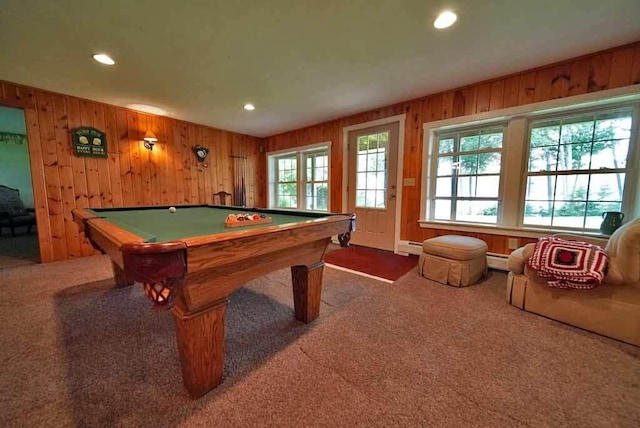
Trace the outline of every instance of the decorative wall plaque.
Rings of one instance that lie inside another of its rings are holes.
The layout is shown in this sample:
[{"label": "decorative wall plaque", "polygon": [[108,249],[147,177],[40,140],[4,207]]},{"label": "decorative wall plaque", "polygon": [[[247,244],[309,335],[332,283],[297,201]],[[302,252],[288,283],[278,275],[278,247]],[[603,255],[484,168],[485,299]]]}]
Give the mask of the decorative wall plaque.
[{"label": "decorative wall plaque", "polygon": [[108,157],[106,134],[98,129],[91,127],[79,127],[81,128],[76,128],[71,131],[73,144],[74,153],[76,156],[93,157]]},{"label": "decorative wall plaque", "polygon": [[205,159],[209,151],[210,150],[206,148],[198,145],[193,147],[193,150],[195,154],[198,159],[198,161],[203,162]]}]

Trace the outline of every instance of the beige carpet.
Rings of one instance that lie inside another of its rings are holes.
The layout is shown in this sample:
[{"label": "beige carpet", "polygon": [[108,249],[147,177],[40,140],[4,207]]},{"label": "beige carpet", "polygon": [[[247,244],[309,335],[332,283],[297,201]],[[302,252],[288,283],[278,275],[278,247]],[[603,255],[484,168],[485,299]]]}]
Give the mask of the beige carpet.
[{"label": "beige carpet", "polygon": [[289,270],[279,271],[252,282],[234,294],[227,312],[225,378],[219,387],[198,400],[191,400],[183,390],[171,316],[152,313],[139,288],[111,289],[109,260],[101,256],[60,263],[24,266],[0,270],[0,362],[0,427],[53,426],[468,426],[640,427],[640,349],[523,312],[506,304],[504,294],[506,274],[494,272],[484,283],[460,289],[427,282],[413,270],[392,285],[331,269],[325,269],[321,317],[309,326],[293,320]]}]

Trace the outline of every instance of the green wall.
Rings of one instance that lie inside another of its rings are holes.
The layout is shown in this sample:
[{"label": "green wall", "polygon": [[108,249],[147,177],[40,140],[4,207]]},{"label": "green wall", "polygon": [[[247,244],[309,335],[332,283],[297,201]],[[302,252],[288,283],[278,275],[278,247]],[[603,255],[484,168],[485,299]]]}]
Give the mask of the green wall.
[{"label": "green wall", "polygon": [[[27,144],[19,144],[0,141],[0,184],[13,188],[18,188],[25,207],[33,208],[34,206],[28,149]],[[22,134],[26,135],[26,124],[23,110],[19,109],[0,106],[0,132]]]}]

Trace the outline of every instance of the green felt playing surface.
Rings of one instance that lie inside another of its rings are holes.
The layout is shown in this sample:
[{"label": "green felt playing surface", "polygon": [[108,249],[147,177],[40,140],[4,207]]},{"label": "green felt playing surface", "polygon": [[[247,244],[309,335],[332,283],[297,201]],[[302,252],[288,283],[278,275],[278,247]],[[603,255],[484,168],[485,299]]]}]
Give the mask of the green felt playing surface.
[{"label": "green felt playing surface", "polygon": [[272,222],[265,224],[249,225],[231,229],[225,227],[225,220],[228,214],[252,213],[241,209],[228,209],[209,207],[182,207],[176,206],[176,212],[172,213],[166,208],[138,209],[102,209],[88,210],[97,216],[104,218],[116,225],[143,238],[148,242],[163,242],[198,236],[221,233],[231,233],[251,228],[256,228],[310,221],[319,218],[293,214],[272,213],[265,210],[265,214],[272,218]]}]

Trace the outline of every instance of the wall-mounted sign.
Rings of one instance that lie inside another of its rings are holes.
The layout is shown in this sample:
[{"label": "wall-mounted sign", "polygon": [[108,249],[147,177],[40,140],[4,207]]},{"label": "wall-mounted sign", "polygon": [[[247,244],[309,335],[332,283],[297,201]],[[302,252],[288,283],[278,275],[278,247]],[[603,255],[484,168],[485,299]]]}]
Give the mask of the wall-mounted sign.
[{"label": "wall-mounted sign", "polygon": [[206,148],[198,145],[193,147],[193,150],[195,154],[198,159],[198,161],[203,162],[206,158],[207,155],[209,151],[210,150]]},{"label": "wall-mounted sign", "polygon": [[77,156],[100,157],[108,158],[107,148],[106,133],[92,127],[79,127],[81,128],[76,128],[71,131],[73,144],[74,154]]},{"label": "wall-mounted sign", "polygon": [[18,145],[22,145],[26,143],[27,139],[26,135],[13,133],[0,132],[0,142],[7,143],[7,144],[12,143]]}]

